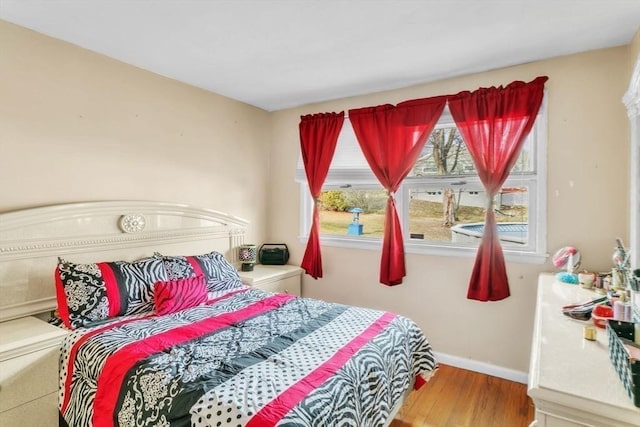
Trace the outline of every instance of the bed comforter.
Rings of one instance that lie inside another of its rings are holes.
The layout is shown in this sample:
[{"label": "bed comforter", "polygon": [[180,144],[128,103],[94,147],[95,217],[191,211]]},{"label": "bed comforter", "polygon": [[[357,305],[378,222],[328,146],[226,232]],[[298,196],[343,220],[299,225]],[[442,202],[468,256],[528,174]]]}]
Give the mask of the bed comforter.
[{"label": "bed comforter", "polygon": [[395,314],[244,288],[212,296],[207,304],[163,316],[130,316],[71,332],[64,341],[60,364],[60,410],[70,427],[105,426],[321,426],[384,426],[394,407],[412,384],[422,385],[437,368],[428,340],[411,320]]}]

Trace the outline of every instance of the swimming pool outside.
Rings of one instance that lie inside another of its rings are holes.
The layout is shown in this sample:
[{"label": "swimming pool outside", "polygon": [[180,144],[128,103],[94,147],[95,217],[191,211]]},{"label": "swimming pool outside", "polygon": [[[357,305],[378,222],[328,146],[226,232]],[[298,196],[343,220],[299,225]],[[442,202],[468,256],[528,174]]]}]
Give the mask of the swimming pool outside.
[{"label": "swimming pool outside", "polygon": [[[528,230],[528,223],[524,222],[502,222],[497,224],[499,238],[501,242],[523,245],[527,244]],[[452,242],[469,243],[474,243],[482,237],[484,229],[484,223],[477,223],[459,224],[451,227]]]}]

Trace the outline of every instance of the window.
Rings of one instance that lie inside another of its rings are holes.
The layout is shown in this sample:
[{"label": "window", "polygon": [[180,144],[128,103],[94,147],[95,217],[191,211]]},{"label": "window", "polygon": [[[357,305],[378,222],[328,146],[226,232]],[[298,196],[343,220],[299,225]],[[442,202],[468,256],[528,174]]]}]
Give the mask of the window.
[{"label": "window", "polygon": [[[411,171],[401,185],[395,197],[404,235],[405,252],[461,256],[474,256],[482,233],[487,204],[484,189],[476,173],[473,162],[446,107],[443,114]],[[320,201],[320,231],[322,244],[375,249],[379,249],[383,231],[386,194],[371,171],[360,149],[349,121],[345,120]],[[533,128],[526,140],[519,157],[501,191],[495,198],[493,206],[498,224],[498,231],[507,260],[542,263],[546,259],[545,188],[545,167],[546,109],[543,103]],[[299,160],[297,178],[301,185],[301,236],[305,240],[311,223],[312,201],[306,185],[303,165]]]}]

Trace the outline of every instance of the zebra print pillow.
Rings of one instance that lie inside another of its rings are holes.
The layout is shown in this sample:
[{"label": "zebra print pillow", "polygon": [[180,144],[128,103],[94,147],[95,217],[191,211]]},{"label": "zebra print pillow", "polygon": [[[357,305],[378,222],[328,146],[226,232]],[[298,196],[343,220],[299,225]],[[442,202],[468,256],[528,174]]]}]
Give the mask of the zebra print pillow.
[{"label": "zebra print pillow", "polygon": [[153,286],[156,282],[168,280],[162,259],[154,257],[129,263],[124,261],[95,263],[91,264],[78,264],[60,259],[56,271],[56,290],[59,314],[65,325],[72,329],[88,325],[90,323],[118,316],[148,312],[153,310]]},{"label": "zebra print pillow", "polygon": [[223,284],[225,289],[230,289],[231,284],[235,284],[239,287],[242,283],[237,271],[224,257],[220,252],[213,251],[207,254],[192,256],[165,256],[158,253],[154,254],[162,258],[169,280],[173,280],[198,276],[202,276],[206,279],[208,291],[213,292],[220,290],[216,284]]},{"label": "zebra print pillow", "polygon": [[157,282],[154,287],[154,304],[156,314],[161,315],[175,312],[199,305],[207,301],[208,297],[205,279],[202,275],[196,277],[180,279],[161,282]]},{"label": "zebra print pillow", "polygon": [[130,263],[122,262],[117,263],[122,270],[127,297],[127,307],[124,314],[126,315],[150,312],[154,310],[153,293],[153,289],[156,282],[169,280],[161,258],[155,257],[150,257]]}]

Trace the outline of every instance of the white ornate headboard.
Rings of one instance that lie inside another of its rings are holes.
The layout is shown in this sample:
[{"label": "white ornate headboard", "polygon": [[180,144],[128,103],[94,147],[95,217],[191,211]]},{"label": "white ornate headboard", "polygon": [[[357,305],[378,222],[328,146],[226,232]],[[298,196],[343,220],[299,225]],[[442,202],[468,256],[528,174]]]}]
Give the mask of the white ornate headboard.
[{"label": "white ornate headboard", "polygon": [[58,257],[63,257],[73,262],[130,261],[152,255],[155,251],[170,255],[196,255],[216,250],[222,253],[233,263],[237,263],[237,247],[243,243],[247,225],[246,220],[215,211],[182,204],[140,201],[104,201],[56,205],[22,210],[0,214],[0,321],[44,312],[56,308],[54,278],[54,273]]}]

